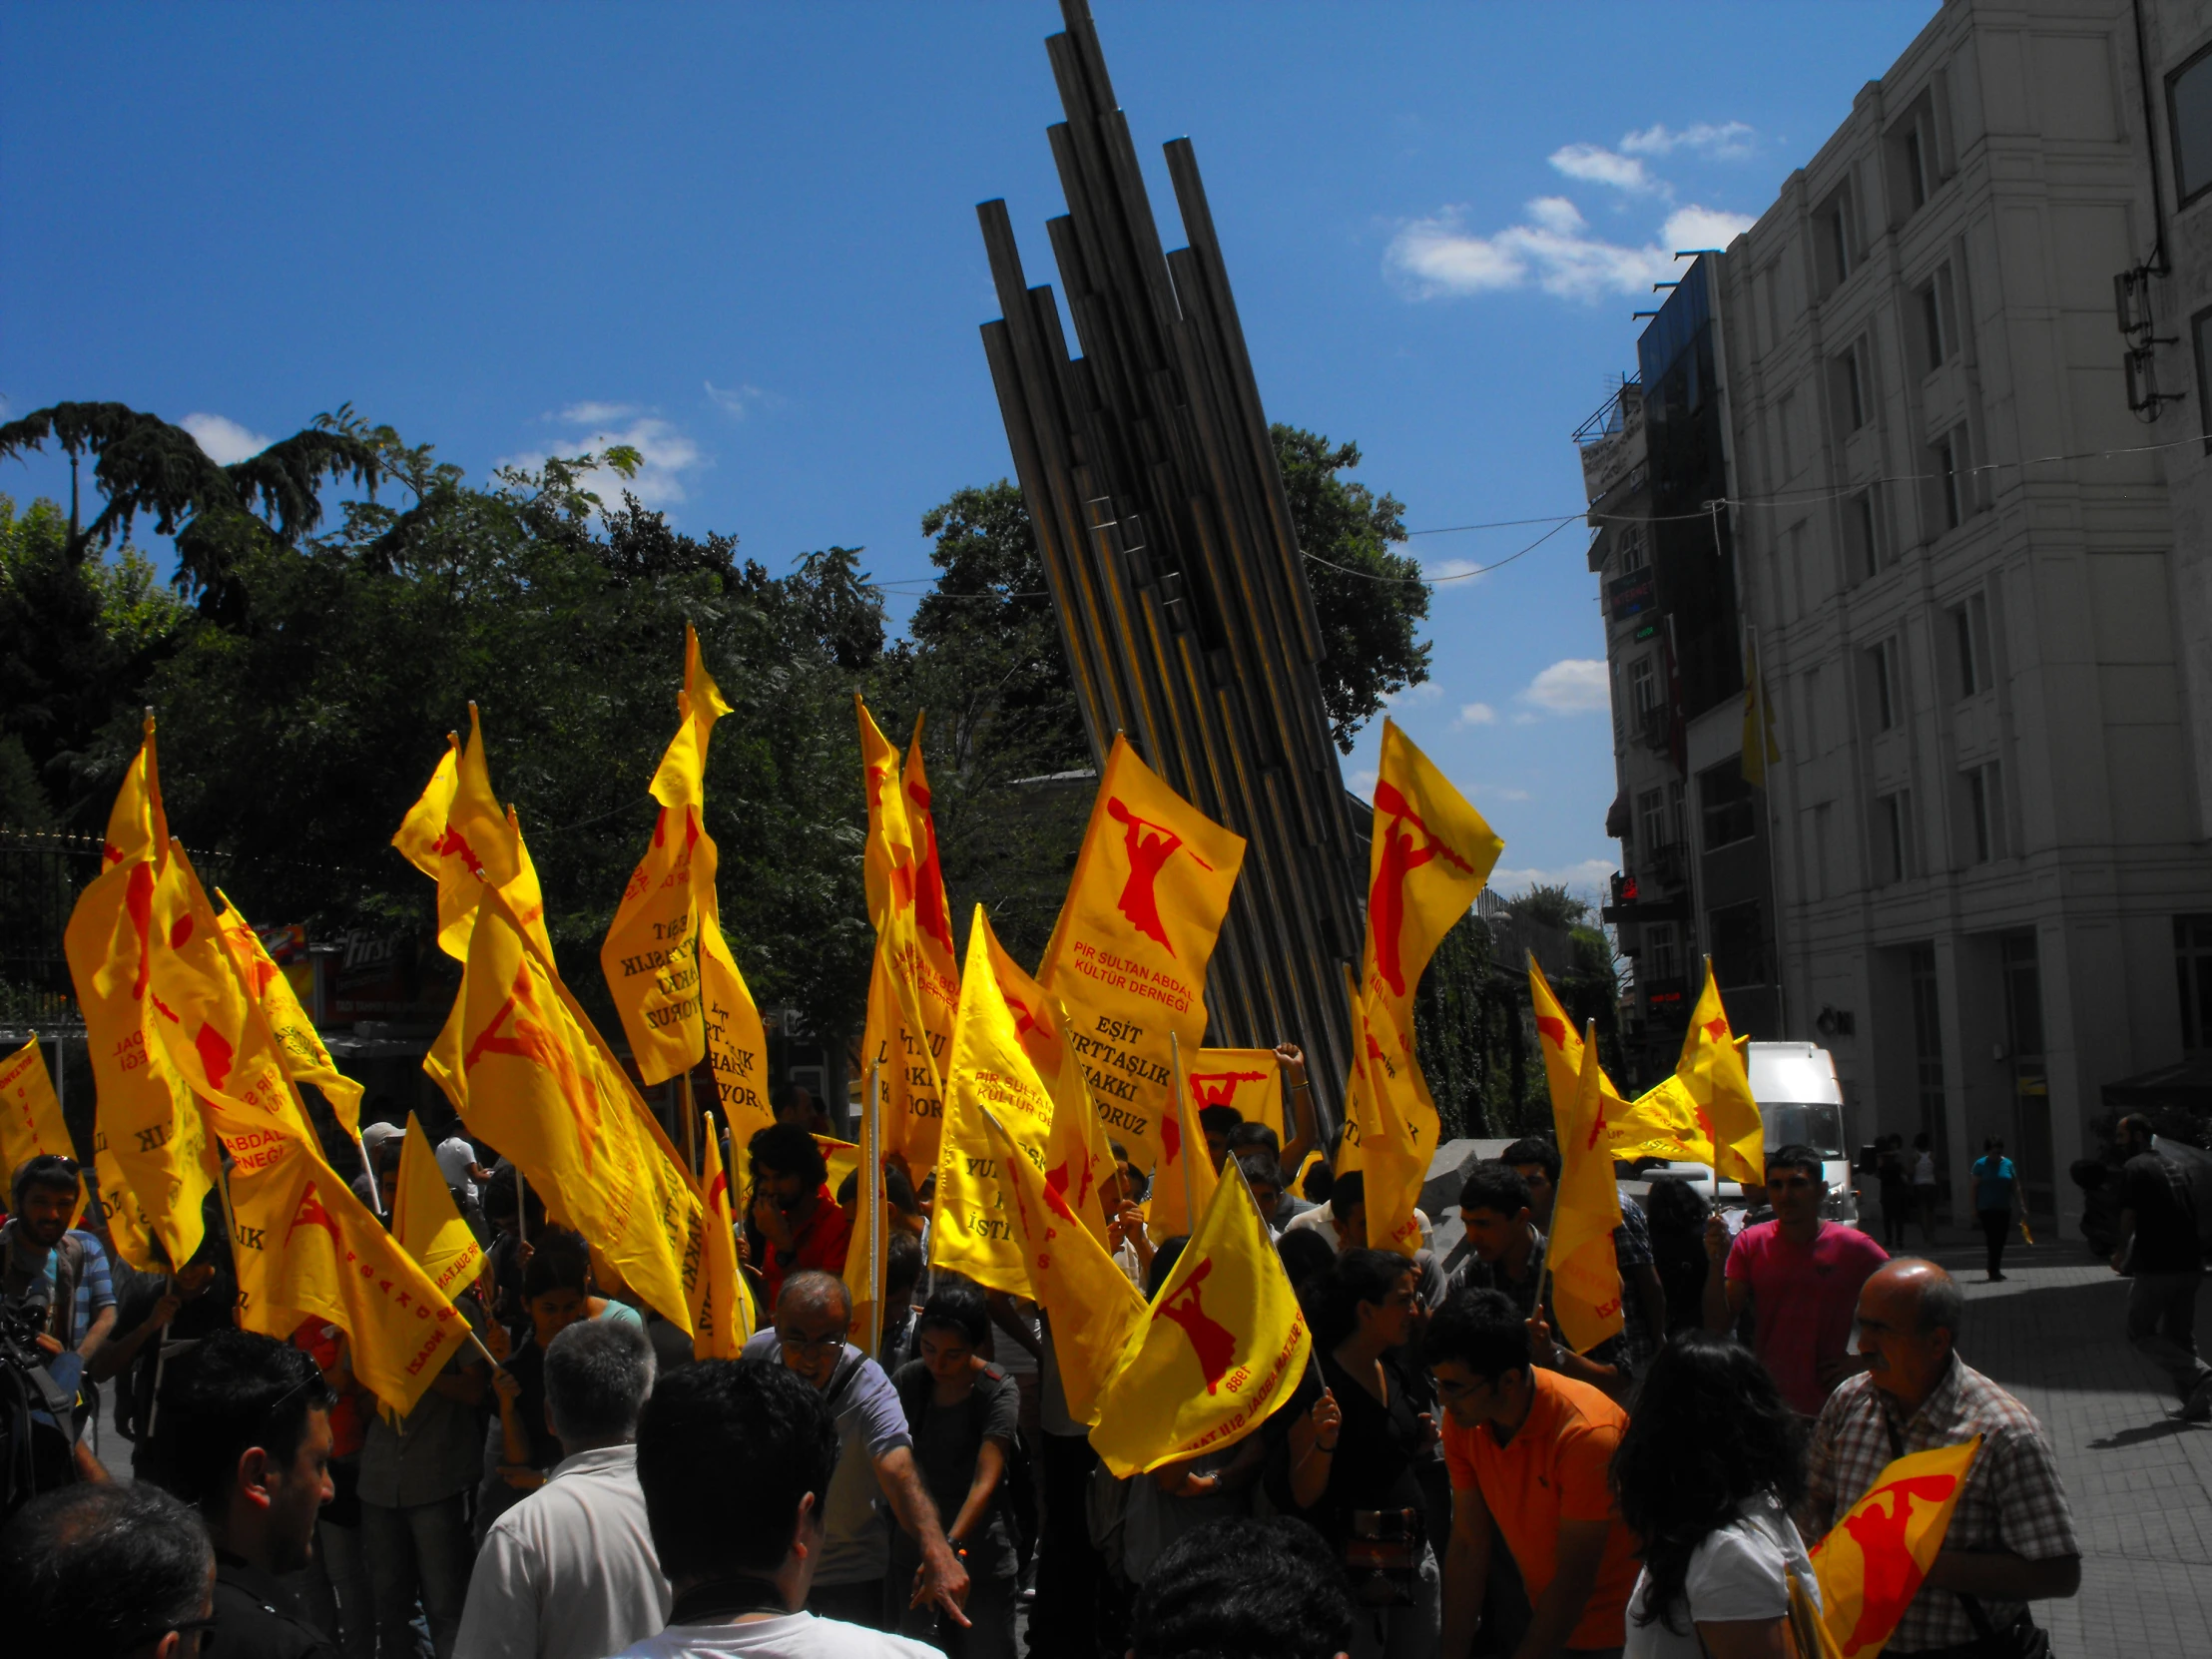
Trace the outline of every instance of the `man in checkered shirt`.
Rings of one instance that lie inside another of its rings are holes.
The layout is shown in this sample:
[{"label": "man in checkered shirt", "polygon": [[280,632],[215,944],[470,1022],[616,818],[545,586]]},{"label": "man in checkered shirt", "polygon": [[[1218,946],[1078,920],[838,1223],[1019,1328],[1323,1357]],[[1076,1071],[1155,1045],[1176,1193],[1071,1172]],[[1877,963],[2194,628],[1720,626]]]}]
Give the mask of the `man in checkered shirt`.
[{"label": "man in checkered shirt", "polygon": [[1804,1530],[1809,1540],[1824,1537],[1897,1456],[1984,1436],[1938,1555],[1885,1650],[1888,1659],[1940,1655],[1945,1659],[1992,1659],[2033,1650],[2022,1645],[2032,1628],[2027,1601],[2075,1595],[2080,1582],[2080,1548],[2049,1444],[2031,1412],[1952,1352],[1963,1312],[1960,1291],[1943,1269],[1921,1259],[1891,1261],[1868,1279],[1858,1300],[1859,1345],[1870,1369],[1838,1385],[1814,1426]]}]

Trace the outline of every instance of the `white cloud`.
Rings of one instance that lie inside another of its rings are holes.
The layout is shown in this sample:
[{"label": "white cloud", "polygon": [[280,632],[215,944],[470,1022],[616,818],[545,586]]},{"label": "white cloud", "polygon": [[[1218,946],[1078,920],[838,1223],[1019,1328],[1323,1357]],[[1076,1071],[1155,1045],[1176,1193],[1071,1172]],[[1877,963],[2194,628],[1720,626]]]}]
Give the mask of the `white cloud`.
[{"label": "white cloud", "polygon": [[586,400],[564,407],[557,416],[559,421],[573,425],[600,425],[627,418],[640,412],[636,404]]},{"label": "white cloud", "polygon": [[1495,725],[1497,718],[1496,712],[1489,704],[1477,702],[1464,705],[1460,708],[1457,724],[1463,726],[1484,726]]},{"label": "white cloud", "polygon": [[717,386],[711,380],[703,382],[708,397],[732,416],[741,419],[745,418],[753,408],[766,399],[767,395],[762,389],[749,383],[742,384],[734,388]]},{"label": "white cloud", "polygon": [[1754,152],[1756,131],[1739,120],[1720,124],[1698,123],[1676,131],[1658,123],[1644,130],[1623,135],[1619,149],[1629,155],[1667,155],[1678,149],[1697,151],[1722,160],[1743,159]]},{"label": "white cloud", "polygon": [[1468,793],[1473,796],[1512,803],[1528,802],[1532,798],[1529,792],[1521,789],[1501,786],[1476,786]]},{"label": "white cloud", "polygon": [[1537,674],[1520,696],[1523,701],[1554,714],[1570,715],[1605,711],[1609,706],[1609,678],[1605,661],[1597,659],[1566,659],[1554,663]]},{"label": "white cloud", "polygon": [[[627,479],[608,467],[595,467],[583,476],[584,487],[598,494],[607,506],[618,506],[626,489],[645,506],[657,508],[687,500],[684,476],[712,464],[696,442],[671,423],[656,416],[639,414],[635,405],[584,400],[561,411],[561,422],[584,429],[556,446],[561,454],[602,453],[619,444],[639,450],[640,464],[634,477]],[[536,451],[503,458],[499,464],[533,469],[543,464],[547,452]]]},{"label": "white cloud", "polygon": [[1648,172],[1641,160],[1588,143],[1575,143],[1561,148],[1548,158],[1551,167],[1568,178],[1603,185],[1633,194],[1665,193],[1668,187]]},{"label": "white cloud", "polygon": [[220,465],[229,465],[247,459],[269,447],[273,440],[219,414],[197,412],[185,415],[179,424],[193,436],[205,453]]},{"label": "white cloud", "polygon": [[1486,567],[1477,562],[1461,558],[1449,558],[1432,562],[1422,561],[1421,574],[1427,581],[1472,579],[1479,576]]},{"label": "white cloud", "polygon": [[1395,710],[1412,705],[1427,705],[1440,701],[1443,689],[1438,683],[1431,679],[1403,688],[1384,697],[1384,705]]},{"label": "white cloud", "polygon": [[1563,198],[1549,197],[1526,204],[1523,222],[1485,237],[1468,231],[1457,208],[1412,222],[1401,229],[1385,254],[1385,265],[1418,298],[1463,295],[1534,285],[1555,296],[1593,301],[1608,295],[1647,295],[1651,283],[1679,275],[1674,250],[1723,245],[1752,224],[1753,218],[1692,205],[1670,213],[1657,240],[1636,248],[1607,242],[1592,234],[1578,210]]},{"label": "white cloud", "polygon": [[1351,792],[1363,800],[1372,801],[1379,776],[1376,771],[1364,769],[1354,772]]},{"label": "white cloud", "polygon": [[1590,888],[1602,890],[1619,866],[1612,860],[1594,857],[1556,868],[1492,868],[1487,884],[1491,891],[1507,898],[1536,885],[1564,885],[1577,896],[1588,896]]}]

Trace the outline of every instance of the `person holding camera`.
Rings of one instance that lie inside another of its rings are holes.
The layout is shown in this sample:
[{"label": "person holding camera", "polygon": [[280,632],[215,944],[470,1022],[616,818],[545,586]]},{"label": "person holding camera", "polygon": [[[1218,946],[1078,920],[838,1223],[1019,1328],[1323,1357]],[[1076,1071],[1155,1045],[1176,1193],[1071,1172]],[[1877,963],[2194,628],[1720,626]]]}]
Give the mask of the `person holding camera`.
[{"label": "person holding camera", "polygon": [[71,1226],[80,1195],[79,1167],[69,1158],[48,1154],[31,1158],[15,1172],[11,1188],[12,1217],[0,1231],[0,1299],[40,1310],[37,1343],[50,1375],[62,1390],[75,1395],[85,1368],[93,1361],[117,1323],[116,1301],[107,1254],[94,1234]]}]

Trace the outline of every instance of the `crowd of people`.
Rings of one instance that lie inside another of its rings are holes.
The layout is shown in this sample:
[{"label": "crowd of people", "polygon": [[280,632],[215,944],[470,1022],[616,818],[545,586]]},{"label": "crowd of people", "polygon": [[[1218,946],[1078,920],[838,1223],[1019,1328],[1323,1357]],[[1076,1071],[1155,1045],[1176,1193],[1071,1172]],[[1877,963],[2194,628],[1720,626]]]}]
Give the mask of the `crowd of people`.
[{"label": "crowd of people", "polygon": [[[0,1592],[26,1648],[106,1659],[718,1659],[736,1655],[1011,1657],[1024,1607],[1030,1655],[1329,1656],[1780,1655],[1819,1599],[1807,1553],[1903,1453],[1983,1438],[1942,1548],[1886,1651],[1973,1659],[2036,1652],[2031,1603],[2075,1592],[2081,1552],[2048,1441],[2027,1409],[1967,1363],[1963,1296],[1944,1270],[1823,1216],[1822,1157],[1803,1146],[1769,1152],[1764,1206],[1722,1214],[1682,1181],[1621,1202],[1622,1331],[1584,1354],[1561,1344],[1543,1264],[1560,1159],[1548,1139],[1524,1138],[1464,1176],[1455,1246],[1406,1256],[1367,1249],[1364,1181],[1240,1118],[1202,1121],[1217,1168],[1234,1157],[1261,1206],[1313,1333],[1313,1360],[1294,1396],[1252,1436],[1123,1481],[1100,1465],[1059,1384],[1050,1320],[1028,1303],[925,1268],[929,1189],[893,1169],[881,1341],[865,1352],[845,1274],[856,1197],[831,1190],[813,1103],[796,1098],[738,1154],[749,1185],[742,1244],[761,1327],[738,1361],[696,1362],[682,1330],[639,1308],[585,1240],[551,1225],[527,1186],[456,1132],[438,1146],[457,1204],[487,1242],[483,1277],[462,1304],[489,1354],[463,1348],[406,1416],[386,1411],[353,1381],[343,1333],[310,1320],[287,1342],[240,1331],[220,1219],[200,1255],[166,1277],[115,1270],[95,1233],[71,1227],[78,1171],[62,1159],[17,1171],[1,1241],[7,1290],[44,1310],[43,1354],[82,1422],[107,1383],[130,1478],[75,1440],[74,1478],[22,1505],[0,1536]],[[2129,1333],[2172,1380],[2190,1416],[2212,1415],[2212,1371],[2196,1358],[2189,1321],[2201,1265],[2187,1188],[2130,1122],[2121,1256],[2135,1278]],[[1123,1159],[1106,1195],[1116,1263],[1152,1295],[1186,1243],[1146,1235],[1142,1176]],[[397,1164],[397,1138],[371,1149],[380,1174]]]}]

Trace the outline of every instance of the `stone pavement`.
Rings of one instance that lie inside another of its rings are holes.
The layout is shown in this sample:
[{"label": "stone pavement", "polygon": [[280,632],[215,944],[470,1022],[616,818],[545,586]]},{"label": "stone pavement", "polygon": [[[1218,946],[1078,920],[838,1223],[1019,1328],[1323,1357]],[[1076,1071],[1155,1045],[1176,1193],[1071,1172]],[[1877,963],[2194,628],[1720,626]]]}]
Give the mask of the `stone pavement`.
[{"label": "stone pavement", "polygon": [[[2076,1240],[2007,1249],[2004,1284],[1985,1284],[1979,1239],[1973,1243],[1939,1244],[1930,1254],[1959,1278],[1968,1305],[1960,1352],[1970,1364],[2014,1392],[2040,1419],[2053,1445],[2084,1548],[2082,1587],[2077,1598],[2035,1603],[2036,1619],[2050,1630],[2059,1659],[2096,1655],[2148,1659],[2197,1659],[2212,1654],[2212,1425],[2184,1425],[2167,1381],[2127,1345],[2123,1319],[2128,1285]],[[2200,1330],[2212,1334],[2212,1311],[2200,1306]]]}]

